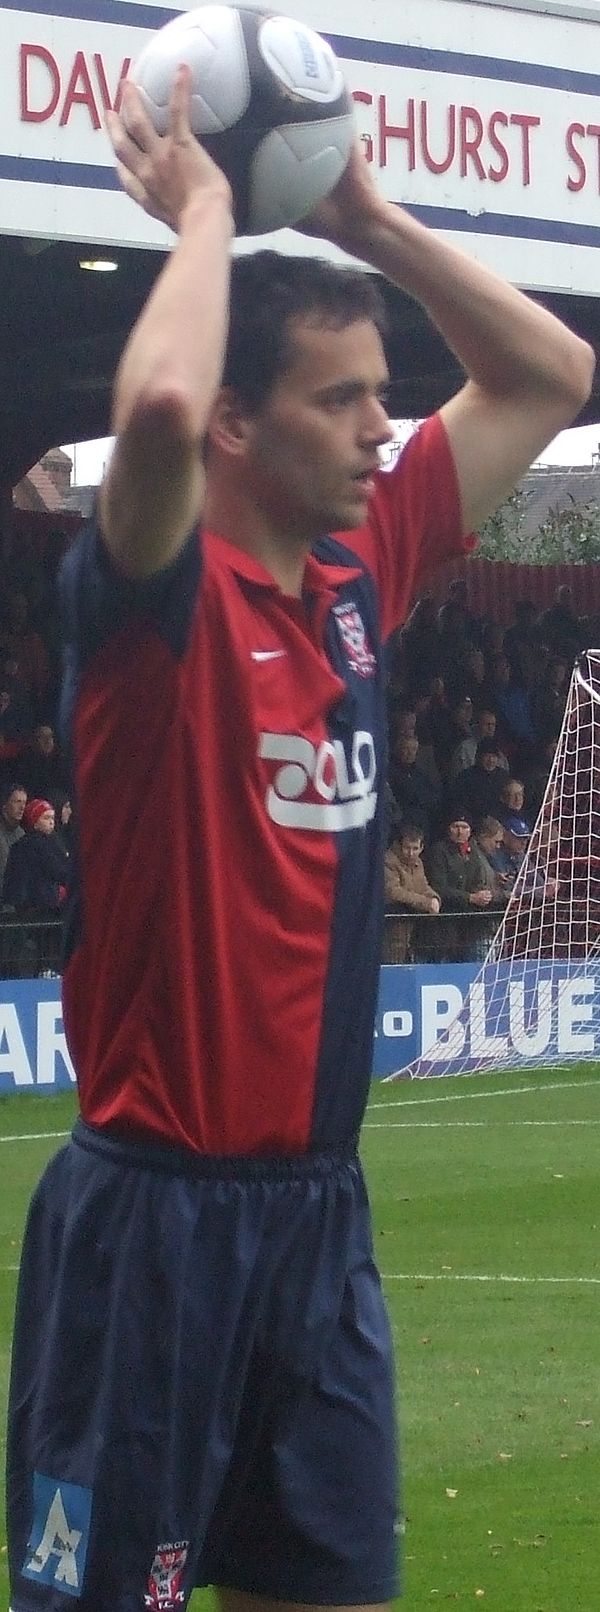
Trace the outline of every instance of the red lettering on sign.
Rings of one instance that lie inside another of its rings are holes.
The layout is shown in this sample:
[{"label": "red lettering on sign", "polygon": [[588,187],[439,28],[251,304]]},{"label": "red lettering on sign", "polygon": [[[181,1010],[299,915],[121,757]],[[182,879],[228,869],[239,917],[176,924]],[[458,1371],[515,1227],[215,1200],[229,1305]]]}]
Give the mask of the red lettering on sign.
[{"label": "red lettering on sign", "polygon": [[497,132],[497,126],[507,129],[510,122],[506,114],[501,111],[495,111],[489,119],[488,132],[491,146],[500,158],[500,163],[498,167],[489,166],[488,171],[488,178],[495,183],[502,183],[509,174],[510,162],[508,151]]},{"label": "red lettering on sign", "polygon": [[567,188],[572,192],[578,193],[584,188],[587,177],[586,165],[583,157],[574,144],[575,136],[585,138],[585,127],[578,123],[573,123],[567,128],[566,139],[567,153],[577,169],[577,178],[569,175],[567,179]]},{"label": "red lettering on sign", "polygon": [[[462,178],[467,176],[469,157],[473,160],[478,177],[482,180],[486,178],[485,169],[480,156],[480,148],[484,132],[483,122],[480,114],[475,108],[462,106],[460,110],[460,135],[461,157],[460,170]],[[473,125],[473,132],[469,135],[469,125]]]},{"label": "red lettering on sign", "polygon": [[71,72],[59,121],[61,126],[66,126],[74,104],[86,105],[89,111],[93,127],[98,130],[101,126],[101,120],[96,104],[90,76],[83,51],[79,50],[76,55]]},{"label": "red lettering on sign", "polygon": [[449,170],[455,158],[456,150],[456,106],[452,104],[447,108],[447,131],[446,152],[444,156],[439,159],[433,157],[430,149],[428,124],[429,120],[429,111],[427,102],[423,100],[420,104],[420,125],[421,143],[424,161],[429,171],[436,174],[443,174]]},{"label": "red lettering on sign", "polygon": [[[99,130],[101,126],[100,108],[106,111],[120,109],[123,85],[131,64],[131,58],[125,58],[122,64],[113,100],[109,87],[105,65],[101,54],[97,52],[88,61],[83,50],[76,53],[69,75],[59,118],[60,127],[66,126],[74,105],[86,106],[93,130]],[[19,72],[20,78],[20,121],[39,123],[46,121],[54,115],[61,101],[62,85],[59,65],[50,51],[43,45],[25,43],[20,46]],[[48,75],[47,87],[40,88],[39,63]],[[34,90],[31,71],[37,63],[39,67]]]},{"label": "red lettering on sign", "polygon": [[[19,73],[20,77],[20,121],[39,123],[44,121],[53,115],[58,104],[61,88],[59,71],[53,56],[44,46],[24,43],[20,47]],[[49,98],[43,106],[34,108],[30,103],[29,84],[29,63],[35,60],[41,62],[48,71],[50,77],[49,86]]]},{"label": "red lettering on sign", "polygon": [[408,166],[410,172],[416,168],[416,128],[415,101],[411,97],[407,104],[407,124],[403,126],[387,123],[387,96],[381,93],[378,99],[379,121],[379,167],[387,167],[388,156],[387,149],[389,138],[405,140],[408,148]]},{"label": "red lettering on sign", "polygon": [[510,120],[511,124],[522,128],[522,182],[524,186],[529,186],[531,182],[531,163],[530,134],[532,129],[541,125],[541,117],[524,114],[512,114]]}]

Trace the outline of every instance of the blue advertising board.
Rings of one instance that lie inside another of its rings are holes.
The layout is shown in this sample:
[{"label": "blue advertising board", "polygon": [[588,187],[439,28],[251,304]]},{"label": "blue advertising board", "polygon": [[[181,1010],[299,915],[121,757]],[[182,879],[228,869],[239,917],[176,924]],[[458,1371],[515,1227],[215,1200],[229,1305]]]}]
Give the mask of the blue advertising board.
[{"label": "blue advertising board", "polygon": [[419,1059],[419,1073],[437,1075],[471,1071],[496,1065],[514,1068],[600,1058],[600,960],[573,963],[559,960],[480,964],[382,966],[375,1038],[373,1074],[377,1079],[400,1073]]},{"label": "blue advertising board", "polygon": [[45,1094],[61,1089],[74,1089],[75,1075],[65,1040],[60,995],[60,978],[0,981],[0,1095],[20,1091],[38,1091]]},{"label": "blue advertising board", "polygon": [[[448,965],[382,965],[374,1045],[373,1078],[387,1078],[420,1060],[419,1072],[434,1075],[498,1066],[515,1068],[576,1059],[600,1058],[600,958],[596,966],[587,960],[577,964],[555,961],[488,965],[484,970],[476,963]],[[76,1078],[65,1040],[58,978],[0,982],[0,1095],[21,1091],[42,1092],[73,1089]]]}]

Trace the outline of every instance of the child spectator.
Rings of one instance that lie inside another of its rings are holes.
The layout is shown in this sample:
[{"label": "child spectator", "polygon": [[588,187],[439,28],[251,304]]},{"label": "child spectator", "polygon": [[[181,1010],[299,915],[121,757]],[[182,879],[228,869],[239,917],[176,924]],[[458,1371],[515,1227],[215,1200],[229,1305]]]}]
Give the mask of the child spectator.
[{"label": "child spectator", "polygon": [[69,858],[55,834],[55,813],[51,802],[41,799],[31,799],[25,808],[23,819],[27,831],[9,851],[4,883],[4,900],[18,910],[30,910],[38,912],[55,913],[59,912],[65,900],[69,866]]}]

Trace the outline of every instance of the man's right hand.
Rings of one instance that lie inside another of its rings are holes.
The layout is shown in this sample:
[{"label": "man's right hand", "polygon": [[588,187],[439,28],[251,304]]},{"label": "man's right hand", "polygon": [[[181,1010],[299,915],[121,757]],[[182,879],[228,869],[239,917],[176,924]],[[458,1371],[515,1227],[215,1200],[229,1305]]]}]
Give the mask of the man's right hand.
[{"label": "man's right hand", "polygon": [[178,234],[187,205],[199,194],[209,191],[221,194],[232,210],[232,195],[227,179],[193,134],[190,123],[191,72],[187,66],[181,65],[176,73],[169,108],[169,128],[164,136],[157,134],[147,113],[137,86],[129,79],[124,82],[120,115],[113,111],[106,113],[106,126],[115,155],[117,171],[124,191],[151,216],[166,224]]},{"label": "man's right hand", "polygon": [[488,889],[483,889],[478,891],[471,893],[469,897],[469,904],[478,908],[483,908],[488,907],[492,899],[492,892]]}]

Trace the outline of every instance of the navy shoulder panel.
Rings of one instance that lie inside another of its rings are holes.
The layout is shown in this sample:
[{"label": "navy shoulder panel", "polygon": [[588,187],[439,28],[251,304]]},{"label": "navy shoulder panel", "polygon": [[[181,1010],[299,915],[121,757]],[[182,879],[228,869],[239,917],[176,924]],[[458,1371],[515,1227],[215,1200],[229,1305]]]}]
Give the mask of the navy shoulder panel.
[{"label": "navy shoulder panel", "polygon": [[106,549],[96,523],[92,522],[84,529],[63,560],[59,577],[60,604],[63,644],[74,653],[80,670],[133,618],[147,618],[169,645],[176,658],[181,659],[185,653],[201,576],[201,548],[197,529],[191,533],[174,562],[162,571],[143,581],[131,580],[119,573]]}]

